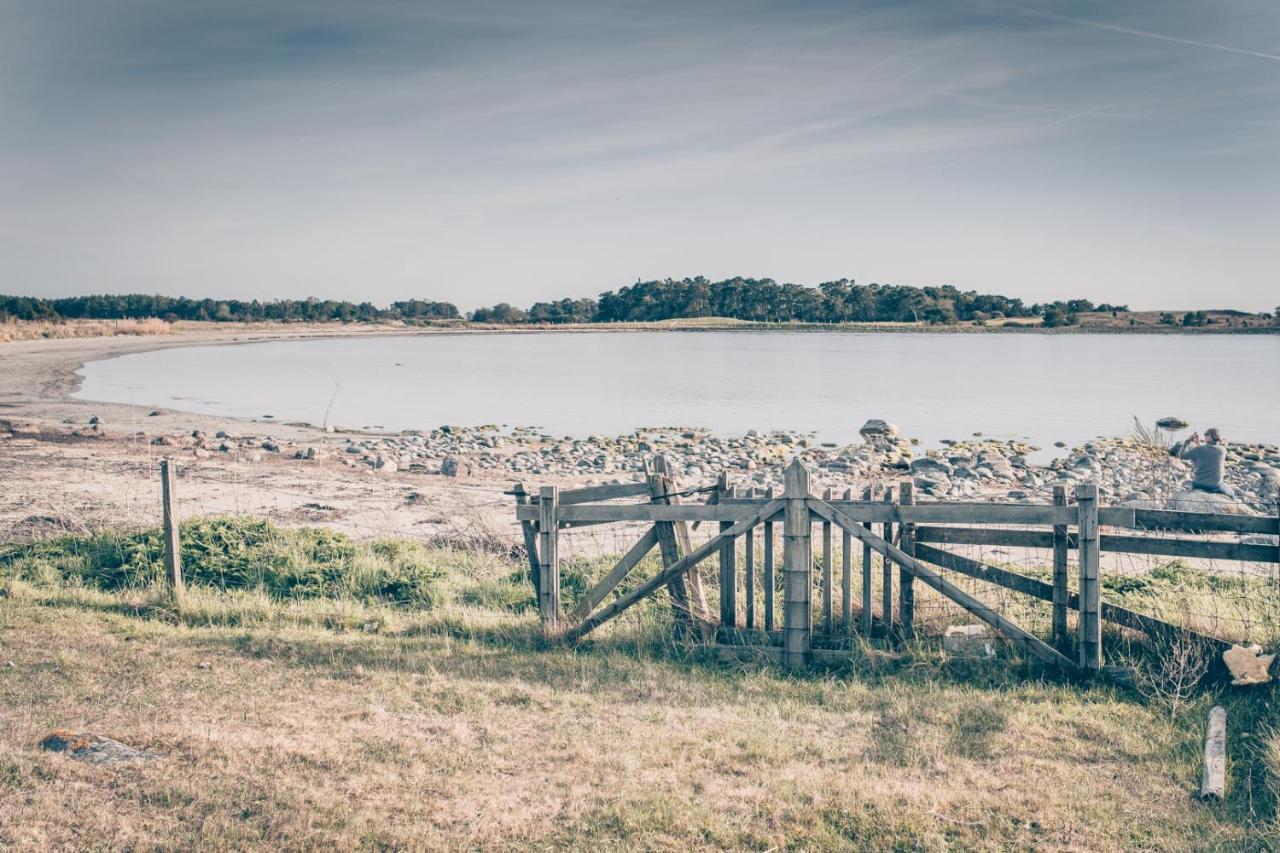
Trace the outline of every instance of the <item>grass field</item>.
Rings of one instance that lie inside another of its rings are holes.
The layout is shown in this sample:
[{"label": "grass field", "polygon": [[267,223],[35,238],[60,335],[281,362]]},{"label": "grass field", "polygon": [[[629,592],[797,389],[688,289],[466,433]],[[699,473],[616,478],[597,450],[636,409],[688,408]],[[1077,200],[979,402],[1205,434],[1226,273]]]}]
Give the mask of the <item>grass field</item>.
[{"label": "grass field", "polygon": [[[577,649],[549,644],[540,636],[520,567],[506,556],[428,549],[413,543],[356,543],[327,532],[278,530],[254,521],[224,520],[184,524],[189,596],[179,610],[159,591],[156,533],[100,535],[0,550],[0,849],[161,848],[709,848],[1265,850],[1279,847],[1280,740],[1274,732],[1277,692],[1213,689],[1178,714],[1122,688],[1057,681],[1007,653],[995,662],[948,661],[929,641],[895,652],[860,646],[844,666],[796,677],[759,664],[724,666],[669,641],[661,601],[644,607]],[[90,731],[163,754],[157,761],[94,768],[38,749],[38,741],[54,727]],[[1229,799],[1218,805],[1196,801],[1205,712],[1217,700],[1230,710]],[[597,570],[589,563],[569,574],[569,597]]]}]

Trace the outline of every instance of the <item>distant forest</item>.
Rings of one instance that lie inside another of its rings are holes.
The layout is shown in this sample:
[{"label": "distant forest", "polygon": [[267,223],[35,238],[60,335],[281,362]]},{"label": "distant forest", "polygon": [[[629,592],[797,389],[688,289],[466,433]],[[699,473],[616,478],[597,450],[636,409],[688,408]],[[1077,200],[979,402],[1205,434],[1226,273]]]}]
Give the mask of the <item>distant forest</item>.
[{"label": "distant forest", "polygon": [[[713,282],[700,277],[677,280],[647,281],[604,293],[597,299],[562,299],[521,308],[504,303],[474,310],[465,318],[476,322],[506,324],[547,324],[637,322],[714,317],[764,322],[840,323],[845,322],[918,322],[941,324],[1015,317],[1043,317],[1046,325],[1070,325],[1079,313],[1093,311],[1127,312],[1127,306],[1094,303],[1081,299],[1029,305],[1016,298],[960,290],[952,286],[926,287],[872,284],[862,286],[847,278],[811,287],[762,279],[736,278]],[[216,322],[289,321],[306,322],[447,321],[464,319],[454,303],[425,300],[396,301],[384,309],[371,303],[313,299],[258,301],[205,299],[131,294],[86,296],[52,299],[0,295],[0,320],[129,319],[152,318]]]}]

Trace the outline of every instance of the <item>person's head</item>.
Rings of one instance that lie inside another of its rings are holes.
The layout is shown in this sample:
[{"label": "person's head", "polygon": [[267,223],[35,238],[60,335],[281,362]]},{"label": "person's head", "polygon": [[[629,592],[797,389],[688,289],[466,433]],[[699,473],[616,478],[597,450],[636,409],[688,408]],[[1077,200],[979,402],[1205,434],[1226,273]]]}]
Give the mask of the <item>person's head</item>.
[{"label": "person's head", "polygon": [[1204,437],[1206,441],[1211,444],[1219,444],[1221,441],[1221,436],[1219,430],[1216,428],[1210,428],[1205,431]]}]

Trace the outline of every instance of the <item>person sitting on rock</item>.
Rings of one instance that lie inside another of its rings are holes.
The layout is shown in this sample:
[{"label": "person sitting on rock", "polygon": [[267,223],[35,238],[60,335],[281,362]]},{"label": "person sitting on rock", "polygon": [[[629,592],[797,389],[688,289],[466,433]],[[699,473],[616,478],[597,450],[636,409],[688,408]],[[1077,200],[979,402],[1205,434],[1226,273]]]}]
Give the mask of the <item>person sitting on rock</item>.
[{"label": "person sitting on rock", "polygon": [[1192,489],[1235,497],[1234,491],[1223,482],[1226,454],[1218,428],[1209,428],[1205,432],[1203,445],[1199,433],[1193,433],[1186,441],[1175,444],[1170,450],[1171,454],[1193,464]]}]

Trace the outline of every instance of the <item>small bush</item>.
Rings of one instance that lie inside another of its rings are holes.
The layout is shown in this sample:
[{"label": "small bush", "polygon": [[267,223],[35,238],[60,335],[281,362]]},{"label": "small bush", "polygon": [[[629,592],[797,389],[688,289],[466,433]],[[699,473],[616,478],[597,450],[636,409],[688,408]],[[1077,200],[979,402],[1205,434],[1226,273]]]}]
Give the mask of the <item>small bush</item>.
[{"label": "small bush", "polygon": [[[225,590],[259,589],[276,598],[347,597],[428,608],[439,603],[444,569],[433,561],[433,554],[420,544],[406,541],[358,543],[344,534],[320,528],[282,529],[266,521],[228,517],[191,520],[180,525],[180,538],[184,580],[190,586],[202,586]],[[75,583],[107,591],[149,587],[164,580],[163,539],[159,527],[136,532],[106,531],[87,536],[59,537],[0,552],[0,573],[37,584]]]}]

